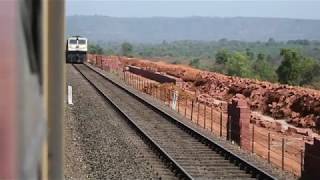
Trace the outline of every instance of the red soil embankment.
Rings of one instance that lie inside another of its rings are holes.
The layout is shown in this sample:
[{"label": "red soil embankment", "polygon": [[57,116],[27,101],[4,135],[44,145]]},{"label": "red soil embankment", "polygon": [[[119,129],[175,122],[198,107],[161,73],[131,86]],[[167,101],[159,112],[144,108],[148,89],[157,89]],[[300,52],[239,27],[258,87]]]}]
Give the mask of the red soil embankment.
[{"label": "red soil embankment", "polygon": [[147,60],[114,56],[107,57],[116,61],[120,61],[123,66],[127,65],[131,65],[150,70],[151,71],[163,73],[180,78],[184,81],[182,86],[185,90],[198,91],[200,96],[208,99],[209,102],[211,98],[225,101],[229,101],[235,94],[241,94],[245,96],[249,105],[250,105],[251,110],[258,111],[264,114],[272,117],[276,119],[288,119],[288,122],[298,127],[313,128],[320,130],[320,91],[305,88],[276,84],[267,82],[223,75],[218,73],[203,71],[189,67],[190,66],[169,64],[162,62],[155,62]]}]

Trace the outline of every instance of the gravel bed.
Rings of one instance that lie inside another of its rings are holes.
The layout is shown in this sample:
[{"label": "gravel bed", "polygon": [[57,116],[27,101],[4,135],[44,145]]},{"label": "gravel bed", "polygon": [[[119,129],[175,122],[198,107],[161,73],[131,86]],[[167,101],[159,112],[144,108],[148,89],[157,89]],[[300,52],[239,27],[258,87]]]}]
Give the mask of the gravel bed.
[{"label": "gravel bed", "polygon": [[114,101],[120,108],[123,111],[141,128],[163,148],[167,151],[168,154],[172,157],[193,177],[197,179],[210,179],[219,177],[220,178],[229,179],[233,178],[242,179],[249,179],[250,175],[246,173],[215,152],[182,130],[178,128],[173,124],[157,113],[125,92],[104,79],[91,70],[84,66],[78,66],[82,73],[94,83],[103,93]]},{"label": "gravel bed", "polygon": [[69,65],[67,67],[67,84],[73,86],[73,100],[74,105],[67,105],[66,109],[65,120],[65,178],[68,179],[160,179],[176,179],[173,175],[158,158],[140,138],[128,125],[116,111],[99,96],[96,92],[80,75],[74,68]]},{"label": "gravel bed", "polygon": [[219,138],[211,134],[205,130],[192,123],[184,117],[182,116],[165,105],[157,100],[154,99],[148,95],[142,93],[126,85],[116,77],[112,75],[90,65],[89,66],[116,82],[120,84],[127,89],[136,94],[138,94],[139,97],[152,104],[159,109],[165,112],[179,121],[196,130],[218,144],[228,149],[235,154],[239,155],[239,156],[258,167],[275,176],[279,179],[296,179],[298,178],[289,173],[287,173],[270,164],[258,157],[254,155],[249,154],[236,146],[235,146],[228,141]]}]

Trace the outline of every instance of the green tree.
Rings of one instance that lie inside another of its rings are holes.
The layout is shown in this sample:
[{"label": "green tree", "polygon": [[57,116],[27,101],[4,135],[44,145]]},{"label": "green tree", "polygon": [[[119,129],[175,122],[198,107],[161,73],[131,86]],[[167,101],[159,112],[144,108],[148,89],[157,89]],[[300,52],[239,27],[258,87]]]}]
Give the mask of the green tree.
[{"label": "green tree", "polygon": [[276,42],[273,38],[269,38],[266,44],[268,46],[276,44]]},{"label": "green tree", "polygon": [[105,52],[106,55],[115,55],[116,53],[111,49],[107,49]]},{"label": "green tree", "polygon": [[259,53],[257,56],[257,61],[261,61],[266,60],[266,55],[262,53]]},{"label": "green tree", "polygon": [[273,82],[276,82],[277,80],[277,75],[274,68],[272,66],[266,59],[266,57],[264,54],[260,53],[257,56],[257,60],[253,63],[252,68],[256,77],[257,78],[261,80],[265,80]]},{"label": "green tree", "polygon": [[88,52],[91,54],[99,54],[99,55],[103,54],[103,50],[104,51],[102,47],[98,44],[89,44],[88,48]]},{"label": "green tree", "polygon": [[226,65],[228,75],[244,77],[252,77],[252,72],[251,70],[249,58],[244,54],[239,52],[235,52],[237,53],[233,53]]},{"label": "green tree", "polygon": [[302,71],[301,66],[301,58],[297,51],[293,49],[281,49],[280,55],[282,56],[283,60],[281,63],[281,64],[276,71],[280,83],[283,83],[293,85],[298,85],[300,84],[301,72]]},{"label": "green tree", "polygon": [[127,56],[132,56],[133,47],[130,43],[126,42],[125,42],[123,43],[122,43],[121,47],[122,55]]},{"label": "green tree", "polygon": [[216,62],[218,64],[226,64],[228,60],[229,60],[231,55],[229,51],[225,49],[222,49],[218,50],[218,51],[215,56]]},{"label": "green tree", "polygon": [[189,65],[193,67],[198,68],[200,67],[200,59],[198,58],[194,58],[196,59],[191,60],[189,64]]},{"label": "green tree", "polygon": [[254,56],[255,56],[253,52],[252,52],[250,48],[246,48],[246,54],[249,58],[250,60],[254,60]]},{"label": "green tree", "polygon": [[303,85],[312,83],[316,78],[320,77],[320,64],[315,59],[311,58],[304,58],[301,63],[301,80],[300,85]]}]

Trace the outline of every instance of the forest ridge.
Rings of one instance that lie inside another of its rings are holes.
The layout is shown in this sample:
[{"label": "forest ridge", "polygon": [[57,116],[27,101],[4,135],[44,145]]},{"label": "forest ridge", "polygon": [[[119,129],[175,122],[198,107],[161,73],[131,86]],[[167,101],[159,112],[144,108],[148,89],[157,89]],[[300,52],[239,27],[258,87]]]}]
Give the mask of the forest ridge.
[{"label": "forest ridge", "polygon": [[168,41],[191,40],[200,40],[204,41],[219,40],[224,38],[232,40],[249,41],[266,41],[270,38],[280,41],[284,41],[297,39],[320,40],[320,20],[285,19],[283,18],[250,18],[240,17],[230,18],[208,17],[189,17],[181,18],[161,17],[139,18],[122,18],[103,16],[69,16],[67,19],[67,34],[72,35],[77,34],[85,36],[94,41],[113,42],[120,42],[125,41],[137,43],[158,43],[164,40]]}]

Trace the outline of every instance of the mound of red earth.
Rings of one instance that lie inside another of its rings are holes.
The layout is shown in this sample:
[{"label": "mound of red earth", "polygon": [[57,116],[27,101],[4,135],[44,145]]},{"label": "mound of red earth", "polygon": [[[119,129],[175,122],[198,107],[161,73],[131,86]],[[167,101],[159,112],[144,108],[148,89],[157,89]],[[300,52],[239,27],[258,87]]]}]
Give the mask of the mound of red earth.
[{"label": "mound of red earth", "polygon": [[272,117],[276,119],[287,119],[288,122],[298,127],[313,128],[320,130],[320,91],[304,88],[270,83],[261,81],[223,75],[218,73],[208,72],[199,70],[183,65],[175,65],[162,62],[155,62],[147,60],[114,56],[107,57],[116,61],[120,61],[123,66],[132,65],[155,72],[166,73],[166,74],[180,78],[184,81],[182,87],[187,90],[193,91],[197,91],[202,98],[207,97],[209,102],[212,98],[224,101],[229,101],[235,94],[241,94],[245,96],[247,101],[250,106],[251,110],[258,111],[264,114]]},{"label": "mound of red earth", "polygon": [[249,105],[252,110],[259,111],[276,119],[288,119],[290,123],[296,126],[301,127],[315,128],[320,129],[320,92],[315,90],[285,85],[273,84],[268,82],[264,82],[242,78],[225,76],[220,74],[207,72],[202,72],[202,77],[206,83],[200,86],[201,91],[206,92],[215,97],[227,100],[235,94],[241,94],[245,96]]}]

